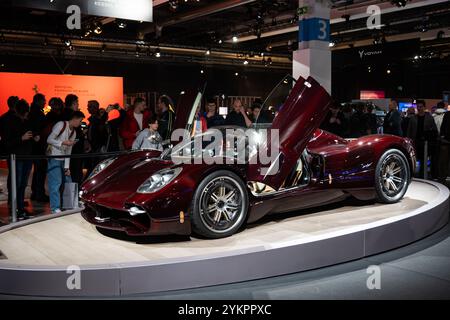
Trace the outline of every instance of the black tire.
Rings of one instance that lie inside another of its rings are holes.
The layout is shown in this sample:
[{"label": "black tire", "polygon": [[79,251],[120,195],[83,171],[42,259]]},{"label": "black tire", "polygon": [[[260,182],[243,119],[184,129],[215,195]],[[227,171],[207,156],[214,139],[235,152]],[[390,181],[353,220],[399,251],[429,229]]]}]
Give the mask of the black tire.
[{"label": "black tire", "polygon": [[389,149],[381,156],[377,164],[375,174],[375,187],[378,201],[382,203],[395,203],[401,200],[407,191],[410,181],[410,170],[407,158],[405,156],[400,150],[394,149]]},{"label": "black tire", "polygon": [[208,238],[220,238],[227,237],[235,233],[242,225],[246,219],[249,204],[247,188],[239,176],[230,171],[224,170],[220,170],[210,174],[200,183],[195,192],[191,206],[191,217],[192,229],[195,234]]}]

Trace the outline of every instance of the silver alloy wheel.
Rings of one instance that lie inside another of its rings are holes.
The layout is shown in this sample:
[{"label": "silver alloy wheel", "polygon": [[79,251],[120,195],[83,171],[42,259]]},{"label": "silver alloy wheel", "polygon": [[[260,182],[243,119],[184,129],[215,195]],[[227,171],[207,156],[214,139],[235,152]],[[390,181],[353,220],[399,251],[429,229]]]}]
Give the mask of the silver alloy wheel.
[{"label": "silver alloy wheel", "polygon": [[380,172],[380,180],[381,188],[385,194],[387,196],[392,198],[401,193],[408,184],[407,177],[407,169],[404,164],[404,160],[397,154],[391,154],[385,158],[382,164]]},{"label": "silver alloy wheel", "polygon": [[217,233],[226,233],[241,222],[245,215],[244,208],[242,205],[242,198],[244,197],[245,193],[240,184],[233,178],[226,176],[219,176],[210,181],[203,190],[199,199],[200,215],[202,221],[205,227],[211,231]]}]

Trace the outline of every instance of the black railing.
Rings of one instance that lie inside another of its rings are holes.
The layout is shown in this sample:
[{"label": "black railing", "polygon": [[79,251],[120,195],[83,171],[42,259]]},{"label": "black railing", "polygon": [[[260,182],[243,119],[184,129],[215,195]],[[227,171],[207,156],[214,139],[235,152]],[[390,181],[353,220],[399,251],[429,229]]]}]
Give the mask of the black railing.
[{"label": "black railing", "polygon": [[120,151],[118,152],[96,153],[90,153],[67,155],[54,155],[50,156],[46,155],[20,155],[12,154],[4,156],[0,156],[0,160],[9,160],[10,186],[8,186],[8,191],[12,194],[10,195],[11,203],[11,222],[17,222],[17,188],[16,165],[16,160],[38,160],[70,158],[73,159],[89,158],[104,159],[121,155],[129,154],[134,151]]}]

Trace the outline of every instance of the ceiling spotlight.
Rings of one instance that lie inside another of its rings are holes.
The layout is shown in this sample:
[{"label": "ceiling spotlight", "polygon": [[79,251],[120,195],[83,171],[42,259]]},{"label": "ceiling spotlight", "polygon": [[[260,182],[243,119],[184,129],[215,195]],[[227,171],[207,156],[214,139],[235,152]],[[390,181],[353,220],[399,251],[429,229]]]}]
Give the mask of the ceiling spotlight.
[{"label": "ceiling spotlight", "polygon": [[169,3],[169,9],[172,11],[176,11],[178,8],[178,0],[170,0],[168,1]]},{"label": "ceiling spotlight", "polygon": [[238,37],[237,36],[233,36],[232,38],[232,42],[234,43],[238,42]]},{"label": "ceiling spotlight", "polygon": [[94,30],[95,33],[97,34],[101,34],[103,31],[100,25],[98,25]]},{"label": "ceiling spotlight", "polygon": [[417,56],[416,54],[414,57],[414,60],[418,60],[419,58],[418,54]]},{"label": "ceiling spotlight", "polygon": [[372,71],[371,66],[368,66],[368,72],[371,73]]},{"label": "ceiling spotlight", "polygon": [[71,45],[68,47],[69,51],[73,51],[74,49],[73,45]]},{"label": "ceiling spotlight", "polygon": [[219,39],[218,42],[218,44],[222,44],[223,40],[222,42],[222,39]]},{"label": "ceiling spotlight", "polygon": [[235,76],[238,76],[240,74],[237,72],[235,72]]},{"label": "ceiling spotlight", "polygon": [[125,21],[118,21],[117,24],[118,28],[123,29],[125,29],[127,25]]},{"label": "ceiling spotlight", "polygon": [[204,70],[202,68],[200,71],[201,74],[204,74]]},{"label": "ceiling spotlight", "polygon": [[244,66],[245,65],[248,65],[249,63],[249,61],[247,59],[243,61]]},{"label": "ceiling spotlight", "polygon": [[272,63],[272,59],[270,57],[267,59],[267,62],[270,66]]},{"label": "ceiling spotlight", "polygon": [[135,56],[138,58],[140,56],[141,50],[138,45],[137,47],[136,45]]},{"label": "ceiling spotlight", "polygon": [[162,57],[161,56],[161,53],[159,48],[157,48],[155,52],[155,56],[158,58]]},{"label": "ceiling spotlight", "polygon": [[373,43],[374,45],[381,44],[382,42],[382,37],[381,39],[380,35],[376,34],[373,37]]},{"label": "ceiling spotlight", "polygon": [[392,0],[391,3],[396,6],[399,7],[405,7],[407,3],[410,0]]},{"label": "ceiling spotlight", "polygon": [[391,74],[391,70],[389,69],[387,69],[386,72],[387,74]]},{"label": "ceiling spotlight", "polygon": [[205,53],[206,55],[210,55],[211,52],[210,49],[207,49]]},{"label": "ceiling spotlight", "polygon": [[329,43],[329,47],[335,47],[336,43],[334,41],[330,41]]},{"label": "ceiling spotlight", "polygon": [[68,47],[70,47],[72,45],[71,40],[67,39],[63,40],[63,43]]},{"label": "ceiling spotlight", "polygon": [[259,39],[261,36],[261,29],[258,27],[256,27],[255,32],[255,36]]}]

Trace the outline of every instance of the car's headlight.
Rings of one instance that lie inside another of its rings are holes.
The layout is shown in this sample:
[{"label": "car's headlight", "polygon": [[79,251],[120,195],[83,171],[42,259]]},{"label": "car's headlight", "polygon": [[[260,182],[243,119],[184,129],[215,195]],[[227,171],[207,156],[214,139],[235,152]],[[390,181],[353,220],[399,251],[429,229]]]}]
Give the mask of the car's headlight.
[{"label": "car's headlight", "polygon": [[137,193],[152,193],[158,191],[175,179],[179,174],[182,170],[182,167],[171,169],[164,169],[155,173],[150,177],[138,188]]},{"label": "car's headlight", "polygon": [[88,178],[89,179],[93,177],[102,171],[116,160],[116,158],[109,158],[111,159],[107,159],[101,162],[95,167],[91,173]]}]

